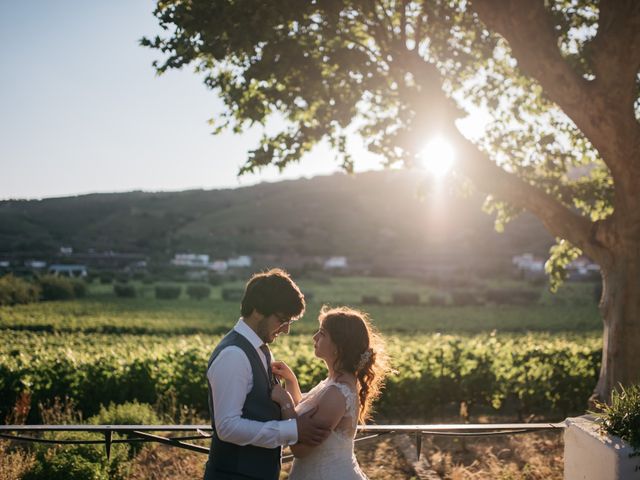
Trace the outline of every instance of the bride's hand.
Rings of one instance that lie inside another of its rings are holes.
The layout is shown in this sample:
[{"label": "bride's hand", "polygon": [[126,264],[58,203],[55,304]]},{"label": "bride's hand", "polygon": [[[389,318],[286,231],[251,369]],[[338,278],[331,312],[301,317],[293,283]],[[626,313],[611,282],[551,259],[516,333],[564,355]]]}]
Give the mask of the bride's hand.
[{"label": "bride's hand", "polygon": [[271,365],[272,371],[274,374],[288,382],[294,382],[298,380],[295,375],[289,366],[285,362],[279,361],[273,361]]},{"label": "bride's hand", "polygon": [[279,385],[274,385],[272,389],[271,395],[271,399],[282,407],[289,406],[293,406],[293,401],[290,395],[284,388]]}]

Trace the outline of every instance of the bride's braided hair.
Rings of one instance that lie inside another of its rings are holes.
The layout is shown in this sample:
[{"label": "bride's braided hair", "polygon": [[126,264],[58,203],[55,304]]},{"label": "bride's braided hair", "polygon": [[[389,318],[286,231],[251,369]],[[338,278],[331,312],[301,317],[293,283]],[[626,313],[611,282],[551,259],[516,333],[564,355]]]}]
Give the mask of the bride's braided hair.
[{"label": "bride's braided hair", "polygon": [[390,370],[383,339],[374,329],[367,314],[361,311],[347,307],[330,308],[325,306],[321,309],[319,320],[323,328],[329,335],[337,350],[337,356],[334,366],[335,372],[345,372],[354,374],[358,382],[358,394],[360,407],[358,419],[362,424],[369,418],[373,401],[379,397],[384,381]]}]

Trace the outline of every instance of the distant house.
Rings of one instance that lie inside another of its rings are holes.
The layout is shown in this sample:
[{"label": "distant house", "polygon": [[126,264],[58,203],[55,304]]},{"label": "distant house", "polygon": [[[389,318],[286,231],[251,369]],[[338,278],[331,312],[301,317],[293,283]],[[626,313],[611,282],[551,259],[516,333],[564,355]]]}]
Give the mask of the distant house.
[{"label": "distant house", "polygon": [[65,255],[72,255],[73,253],[73,248],[68,246],[61,246],[59,250],[60,254]]},{"label": "distant house", "polygon": [[252,260],[250,256],[244,255],[232,258],[229,258],[226,263],[228,268],[246,268],[252,266]]},{"label": "distant house", "polygon": [[221,273],[226,272],[228,268],[227,262],[223,260],[217,260],[209,264],[209,269],[216,272]]},{"label": "distant house", "polygon": [[27,268],[34,269],[38,270],[43,269],[48,265],[45,261],[37,260],[27,260],[29,261],[25,261],[25,265]]},{"label": "distant house", "polygon": [[600,267],[585,257],[579,257],[568,265],[567,264],[568,278],[574,280],[594,280],[600,278]]},{"label": "distant house", "polygon": [[341,256],[335,256],[327,259],[324,263],[324,269],[344,269],[348,267],[347,257]]},{"label": "distant house", "polygon": [[532,253],[526,253],[512,257],[512,262],[525,279],[543,278],[545,274],[544,265],[545,264],[544,260],[537,258]]},{"label": "distant house", "polygon": [[175,254],[174,259],[170,261],[173,265],[177,266],[193,268],[207,268],[209,265],[209,255],[203,254],[179,253],[180,254]]},{"label": "distant house", "polygon": [[86,277],[88,273],[86,266],[82,265],[72,265],[58,264],[54,264],[49,266],[48,273],[52,275],[82,278]]}]

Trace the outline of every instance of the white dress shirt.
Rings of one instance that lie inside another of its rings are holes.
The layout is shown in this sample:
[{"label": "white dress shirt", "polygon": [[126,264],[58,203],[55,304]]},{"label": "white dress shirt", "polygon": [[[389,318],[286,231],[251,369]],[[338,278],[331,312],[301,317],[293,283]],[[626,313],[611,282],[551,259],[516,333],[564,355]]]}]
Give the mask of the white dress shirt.
[{"label": "white dress shirt", "polygon": [[[215,426],[218,437],[223,441],[239,445],[253,445],[266,448],[274,448],[280,445],[292,445],[298,441],[297,425],[295,419],[263,422],[242,418],[242,409],[247,395],[253,387],[253,377],[250,363],[245,353],[238,346],[228,346],[220,352],[207,371],[207,377],[210,384],[215,415]],[[266,358],[260,347],[264,343],[253,330],[240,318],[233,329],[246,338],[257,351],[266,370]]]}]

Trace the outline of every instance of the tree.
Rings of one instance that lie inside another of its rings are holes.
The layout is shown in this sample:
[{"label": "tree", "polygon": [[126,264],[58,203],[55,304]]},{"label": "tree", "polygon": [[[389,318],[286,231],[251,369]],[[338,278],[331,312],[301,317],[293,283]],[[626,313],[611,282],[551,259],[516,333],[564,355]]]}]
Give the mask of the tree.
[{"label": "tree", "polygon": [[[277,115],[286,119],[286,126],[274,135],[265,134],[239,173],[273,164],[281,168],[298,160],[318,142],[328,138],[346,171],[354,165],[345,145],[348,133],[355,129],[366,140],[369,151],[383,155],[387,164],[413,165],[426,138],[436,131],[455,141],[458,154],[457,175],[487,194],[487,210],[495,212],[498,228],[524,210],[534,213],[557,239],[546,265],[554,288],[564,279],[564,267],[582,252],[600,265],[603,279],[603,293],[600,303],[604,326],[602,367],[594,395],[605,400],[616,385],[640,383],[637,353],[640,343],[640,132],[639,120],[640,3],[633,0],[364,0],[332,0],[263,2],[254,0],[159,0],[154,14],[168,34],[141,42],[162,52],[166,57],[155,65],[159,73],[193,63],[207,85],[223,99],[227,111],[214,125],[239,131]],[[485,109],[492,119],[483,138],[473,141],[462,136],[455,121],[466,116],[472,105]]]}]

